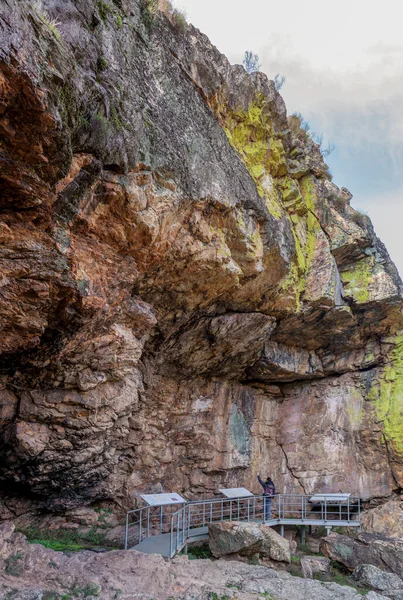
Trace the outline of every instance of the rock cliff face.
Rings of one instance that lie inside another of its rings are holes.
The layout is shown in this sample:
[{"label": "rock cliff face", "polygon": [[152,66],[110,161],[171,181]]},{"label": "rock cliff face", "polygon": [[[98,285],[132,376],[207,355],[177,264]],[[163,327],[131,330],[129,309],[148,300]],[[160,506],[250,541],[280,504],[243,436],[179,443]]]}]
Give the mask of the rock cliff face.
[{"label": "rock cliff face", "polygon": [[257,491],[255,471],[271,473],[280,492],[349,491],[368,497],[386,497],[403,487],[403,347],[402,282],[368,219],[350,207],[350,194],[333,184],[319,149],[294,117],[288,117],[282,98],[263,73],[247,74],[241,66],[231,66],[202,33],[171,14],[155,11],[154,2],[134,0],[47,0],[37,3],[2,0],[0,22],[0,262],[1,379],[0,384],[0,478],[10,493],[0,516],[7,519],[16,510],[14,497],[26,498],[52,511],[108,498],[129,506],[140,492],[174,489],[194,498],[215,493],[220,486],[244,485]]}]

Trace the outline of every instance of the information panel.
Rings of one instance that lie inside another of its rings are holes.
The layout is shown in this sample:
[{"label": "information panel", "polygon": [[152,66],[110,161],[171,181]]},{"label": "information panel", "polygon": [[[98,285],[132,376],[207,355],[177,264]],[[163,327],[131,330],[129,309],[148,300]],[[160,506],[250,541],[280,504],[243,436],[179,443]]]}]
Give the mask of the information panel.
[{"label": "information panel", "polygon": [[237,498],[250,497],[255,495],[245,488],[229,488],[227,489],[219,489],[219,490],[222,494],[228,498]]},{"label": "information panel", "polygon": [[312,502],[326,502],[339,502],[346,502],[351,495],[350,493],[346,493],[330,494],[324,493],[326,494],[317,494],[310,497],[309,501]]},{"label": "information panel", "polygon": [[188,502],[177,493],[163,493],[159,494],[140,495],[150,506],[158,506],[174,504],[180,504]]}]

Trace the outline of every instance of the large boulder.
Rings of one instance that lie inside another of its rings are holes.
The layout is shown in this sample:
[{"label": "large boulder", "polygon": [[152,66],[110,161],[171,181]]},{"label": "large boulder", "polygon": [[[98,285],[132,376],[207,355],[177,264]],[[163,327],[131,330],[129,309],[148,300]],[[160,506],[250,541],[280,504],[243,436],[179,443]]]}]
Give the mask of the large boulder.
[{"label": "large boulder", "polygon": [[361,565],[372,565],[391,573],[396,573],[399,577],[403,577],[403,541],[397,540],[379,535],[363,533],[356,534],[355,536],[349,536],[333,533],[322,539],[320,546],[321,551],[329,558],[343,564],[348,570],[352,571]]},{"label": "large boulder", "polygon": [[321,574],[330,575],[330,561],[328,558],[319,556],[303,556],[300,561],[302,573],[305,578],[313,578],[314,574],[318,573]]},{"label": "large boulder", "polygon": [[361,515],[361,523],[363,531],[370,533],[378,533],[393,538],[403,539],[403,502],[399,500],[390,500],[384,504],[375,508],[365,511]]},{"label": "large boulder", "polygon": [[386,572],[372,565],[361,565],[355,569],[353,573],[353,577],[360,585],[382,591],[399,590],[403,590],[403,581],[399,576],[394,573]]},{"label": "large boulder", "polygon": [[277,534],[270,526],[254,523],[232,522],[228,522],[213,523],[209,525],[209,546],[212,553],[216,558],[230,555],[251,556],[258,554],[263,557],[269,558],[276,561],[290,563],[291,561],[289,541]]}]

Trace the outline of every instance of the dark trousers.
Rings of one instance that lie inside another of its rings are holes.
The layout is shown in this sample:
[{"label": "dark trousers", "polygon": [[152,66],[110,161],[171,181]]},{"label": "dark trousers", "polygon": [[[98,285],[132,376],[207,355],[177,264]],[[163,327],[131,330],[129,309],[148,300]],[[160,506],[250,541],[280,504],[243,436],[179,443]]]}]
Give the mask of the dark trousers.
[{"label": "dark trousers", "polygon": [[271,516],[272,496],[264,496],[263,501],[264,499],[264,517],[265,521],[269,520],[271,517]]}]

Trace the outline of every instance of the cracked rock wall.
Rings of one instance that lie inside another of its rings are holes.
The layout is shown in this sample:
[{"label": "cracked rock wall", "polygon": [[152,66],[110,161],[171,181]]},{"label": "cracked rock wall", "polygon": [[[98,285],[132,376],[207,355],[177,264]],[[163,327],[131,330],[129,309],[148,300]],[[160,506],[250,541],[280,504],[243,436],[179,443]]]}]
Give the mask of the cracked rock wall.
[{"label": "cracked rock wall", "polygon": [[0,19],[0,274],[0,477],[9,496],[0,516],[10,517],[17,498],[43,509],[56,510],[108,499],[130,507],[141,492],[173,489],[192,497],[215,494],[220,486],[244,485],[256,491],[255,471],[271,473],[280,492],[350,491],[366,498],[388,497],[403,486],[403,351],[402,282],[368,219],[350,207],[351,193],[334,185],[319,148],[286,108],[273,83],[260,73],[248,75],[241,66],[231,66],[202,33],[167,14],[151,11],[149,2],[137,0],[17,2],[2,0]]}]

